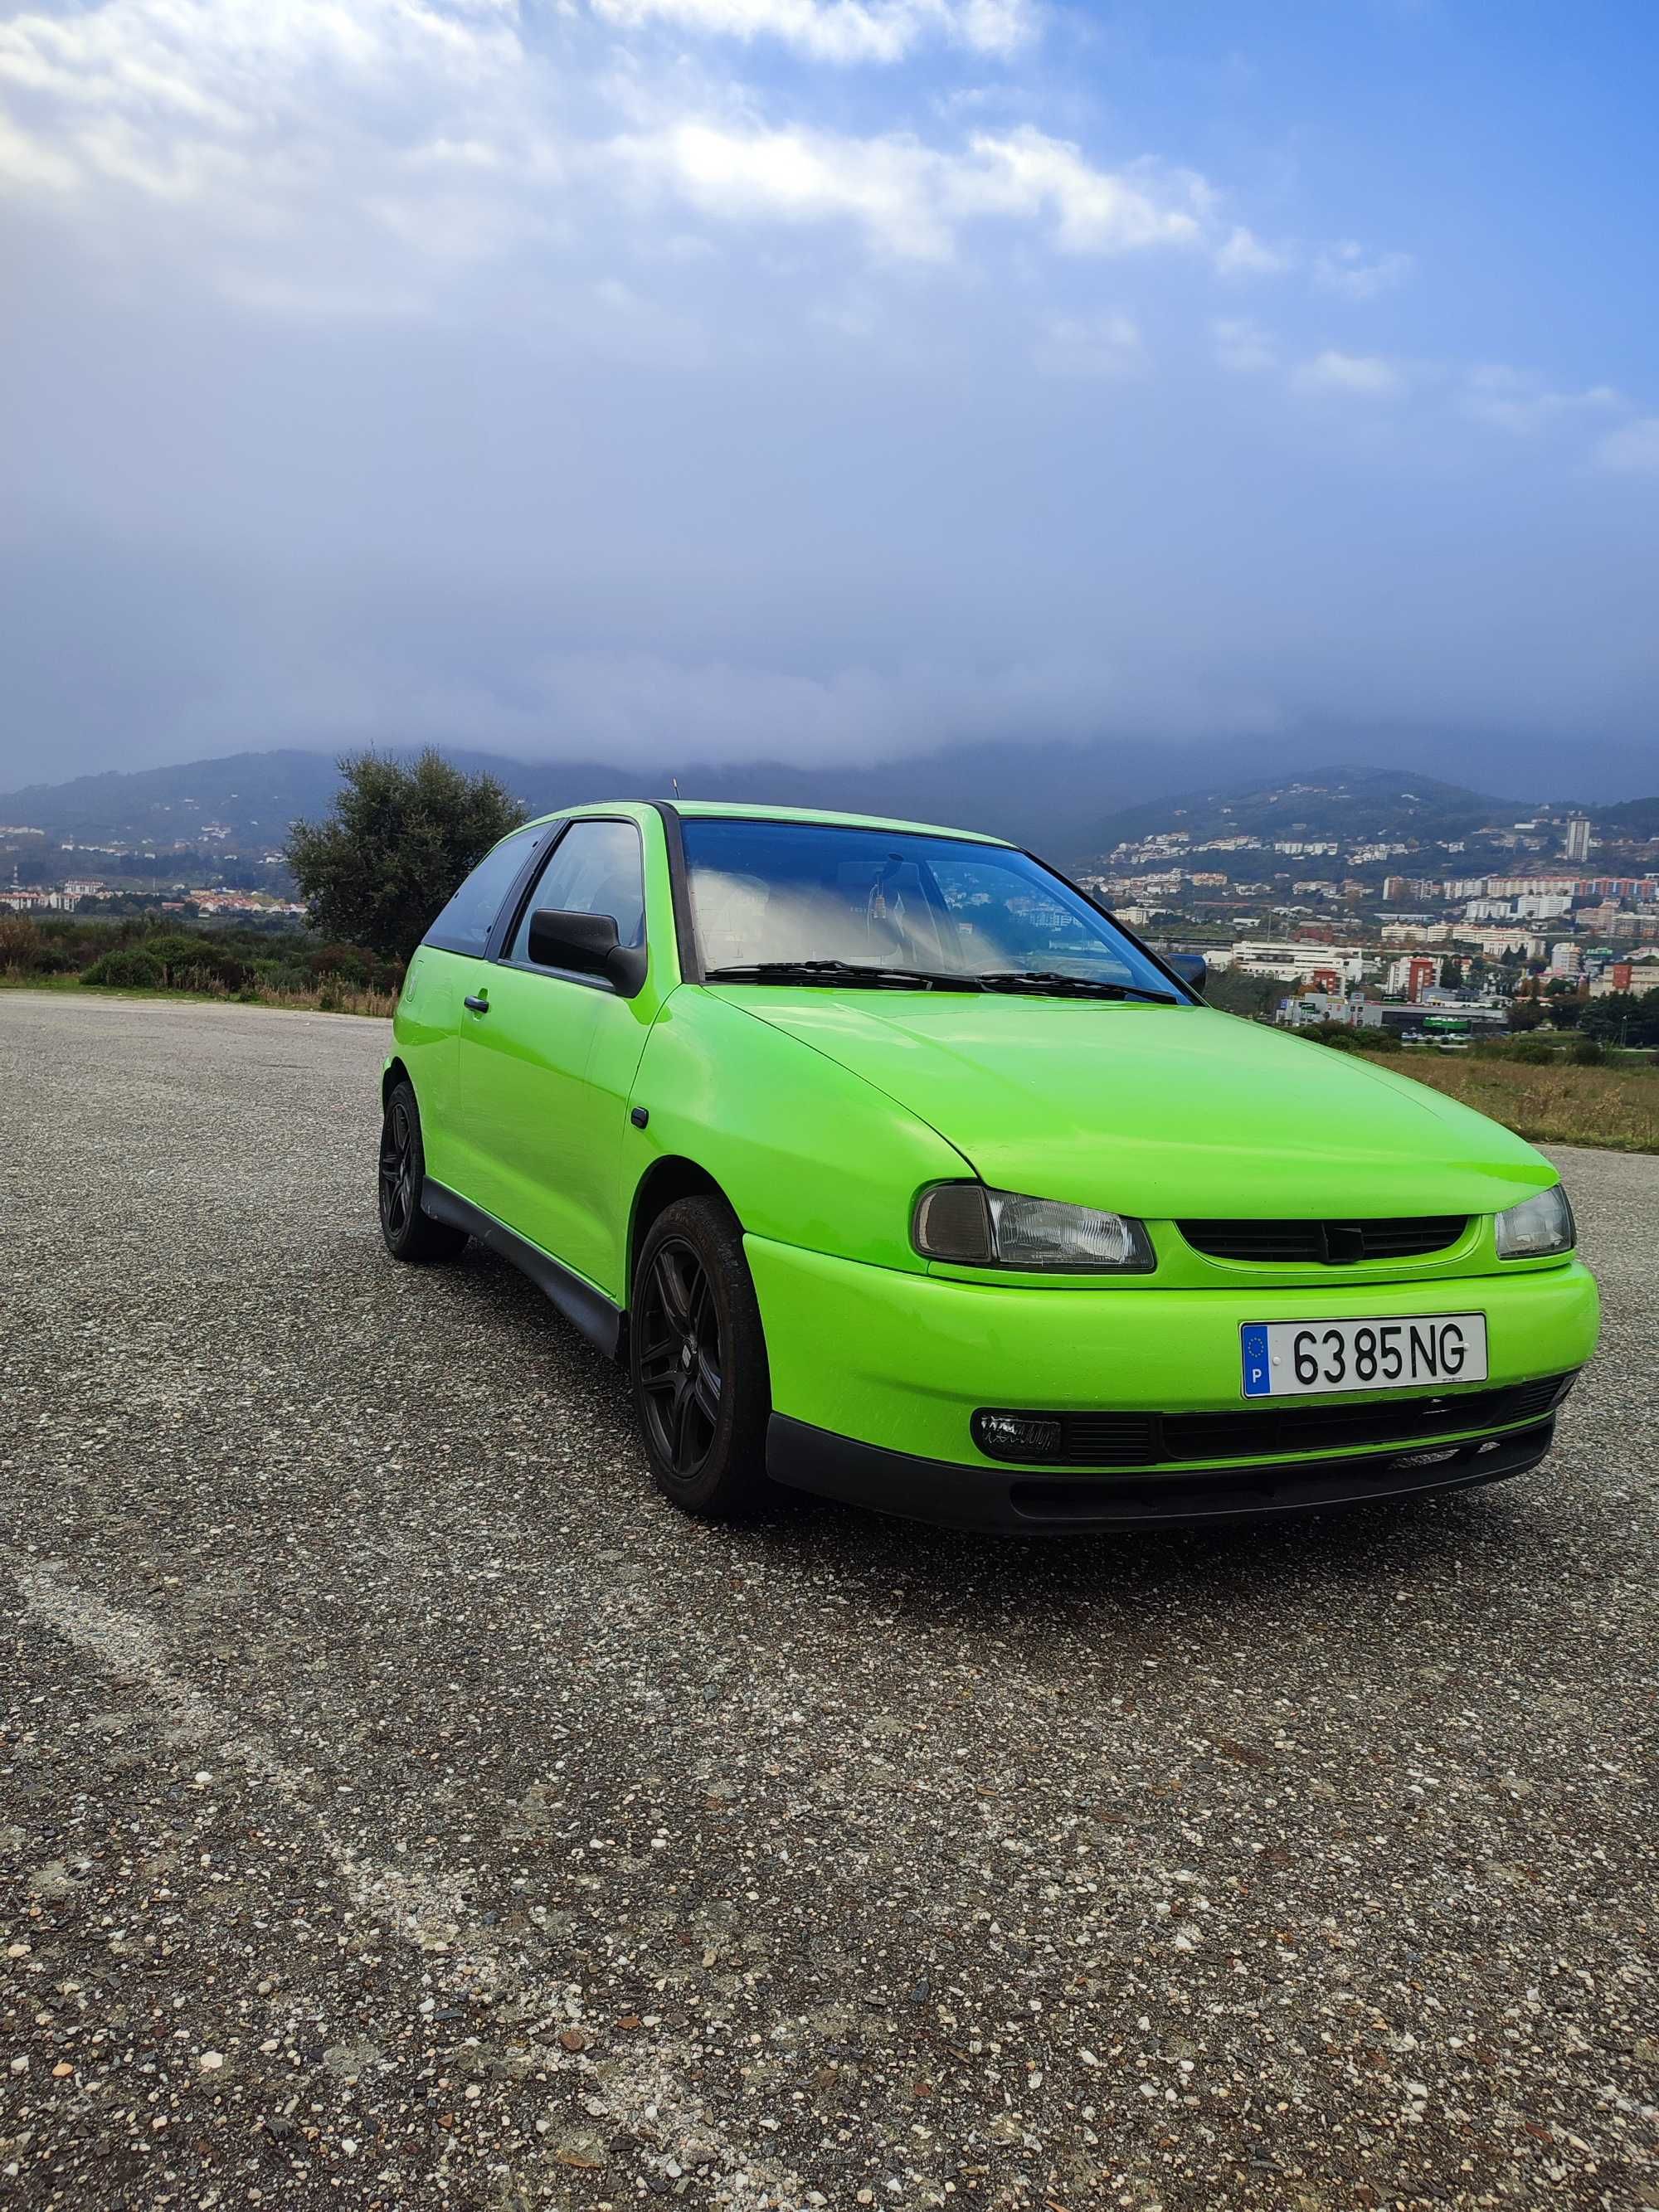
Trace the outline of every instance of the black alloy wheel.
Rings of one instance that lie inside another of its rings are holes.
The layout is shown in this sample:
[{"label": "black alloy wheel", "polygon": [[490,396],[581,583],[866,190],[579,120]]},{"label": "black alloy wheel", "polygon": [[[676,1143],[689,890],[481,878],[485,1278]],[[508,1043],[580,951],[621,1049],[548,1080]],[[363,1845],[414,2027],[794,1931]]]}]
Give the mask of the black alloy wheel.
[{"label": "black alloy wheel", "polygon": [[657,1245],[637,1318],[641,1337],[637,1378],[651,1443],[677,1481],[693,1481],[705,1466],[718,1428],[723,1382],[718,1320],[709,1278],[695,1250],[683,1238],[670,1237]]},{"label": "black alloy wheel", "polygon": [[396,1083],[386,1096],[380,1146],[378,1182],[380,1227],[387,1250],[397,1261],[422,1265],[453,1258],[465,1247],[465,1232],[434,1219],[422,1211],[421,1200],[424,1180],[424,1157],[417,1103],[411,1086],[406,1079]]},{"label": "black alloy wheel", "polygon": [[770,1413],[769,1376],[763,1333],[738,1221],[723,1200],[712,1194],[676,1200],[650,1225],[639,1254],[629,1323],[629,1361],[635,1407],[657,1486],[681,1509],[706,1518],[737,1518],[765,1494],[765,1437]]},{"label": "black alloy wheel", "polygon": [[380,1155],[380,1204],[382,1231],[389,1247],[395,1248],[398,1239],[405,1234],[415,1211],[415,1130],[407,1102],[395,1093],[384,1118]]}]

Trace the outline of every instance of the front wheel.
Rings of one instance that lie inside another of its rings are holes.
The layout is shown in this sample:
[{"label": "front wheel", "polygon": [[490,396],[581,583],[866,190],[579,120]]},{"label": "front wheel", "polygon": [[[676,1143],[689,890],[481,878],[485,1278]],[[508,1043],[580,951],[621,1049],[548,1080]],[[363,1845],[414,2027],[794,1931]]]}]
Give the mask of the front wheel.
[{"label": "front wheel", "polygon": [[467,1242],[465,1232],[432,1218],[422,1210],[421,1200],[424,1180],[424,1158],[418,1109],[411,1085],[403,1079],[392,1086],[386,1099],[379,1159],[379,1207],[383,1241],[394,1260],[422,1265],[457,1257]]},{"label": "front wheel", "polygon": [[630,1370],[635,1408],[658,1486],[678,1507],[710,1520],[739,1517],[763,1496],[765,1437],[770,1411],[769,1377],[763,1332],[738,1222],[725,1202],[700,1195],[677,1201],[658,1217],[645,1237],[635,1273],[630,1331]]}]

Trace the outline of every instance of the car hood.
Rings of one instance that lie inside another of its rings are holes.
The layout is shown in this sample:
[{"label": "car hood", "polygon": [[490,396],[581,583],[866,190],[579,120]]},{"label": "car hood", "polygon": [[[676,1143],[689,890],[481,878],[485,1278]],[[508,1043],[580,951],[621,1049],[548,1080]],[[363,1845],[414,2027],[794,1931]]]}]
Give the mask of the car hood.
[{"label": "car hood", "polygon": [[1377,1216],[1498,1211],[1558,1178],[1540,1153],[1483,1115],[1369,1060],[1208,1009],[981,994],[860,992],[721,986],[719,994],[866,1079],[934,1127],[991,1186],[1147,1217]]}]

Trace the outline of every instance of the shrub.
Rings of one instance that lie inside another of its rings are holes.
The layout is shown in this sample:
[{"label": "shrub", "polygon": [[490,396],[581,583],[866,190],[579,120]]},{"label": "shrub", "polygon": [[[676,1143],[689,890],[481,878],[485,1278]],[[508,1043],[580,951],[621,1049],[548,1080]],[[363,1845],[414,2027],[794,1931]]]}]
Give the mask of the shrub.
[{"label": "shrub", "polygon": [[1389,1054],[1401,1052],[1404,1048],[1397,1032],[1379,1028],[1363,1027],[1352,1032],[1358,1049],[1364,1051]]},{"label": "shrub", "polygon": [[41,933],[30,916],[7,910],[0,913],[0,969],[14,969],[26,974],[37,969],[42,950]]},{"label": "shrub", "polygon": [[114,986],[132,988],[162,988],[166,979],[161,963],[149,951],[118,950],[105,954],[82,974],[82,984]]},{"label": "shrub", "polygon": [[1571,1063],[1577,1066],[1597,1066],[1602,1064],[1607,1057],[1605,1047],[1592,1036],[1580,1036],[1574,1042],[1567,1055]]},{"label": "shrub", "polygon": [[1550,1066],[1554,1064],[1558,1055],[1554,1048],[1540,1037],[1522,1036],[1510,1043],[1501,1056],[1511,1062],[1532,1066]]},{"label": "shrub", "polygon": [[360,986],[365,986],[369,982],[373,963],[370,956],[360,947],[343,943],[331,943],[318,948],[307,955],[307,964],[312,977],[317,979],[331,975]]}]

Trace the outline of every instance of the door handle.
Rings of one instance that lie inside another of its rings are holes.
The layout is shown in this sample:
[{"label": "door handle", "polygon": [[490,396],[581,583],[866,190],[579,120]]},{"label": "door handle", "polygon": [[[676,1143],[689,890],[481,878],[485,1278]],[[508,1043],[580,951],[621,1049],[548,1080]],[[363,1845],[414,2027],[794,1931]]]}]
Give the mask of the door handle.
[{"label": "door handle", "polygon": [[489,1010],[488,999],[480,996],[466,995],[464,1000],[464,1006],[469,1010],[479,1014],[487,1013]]}]

